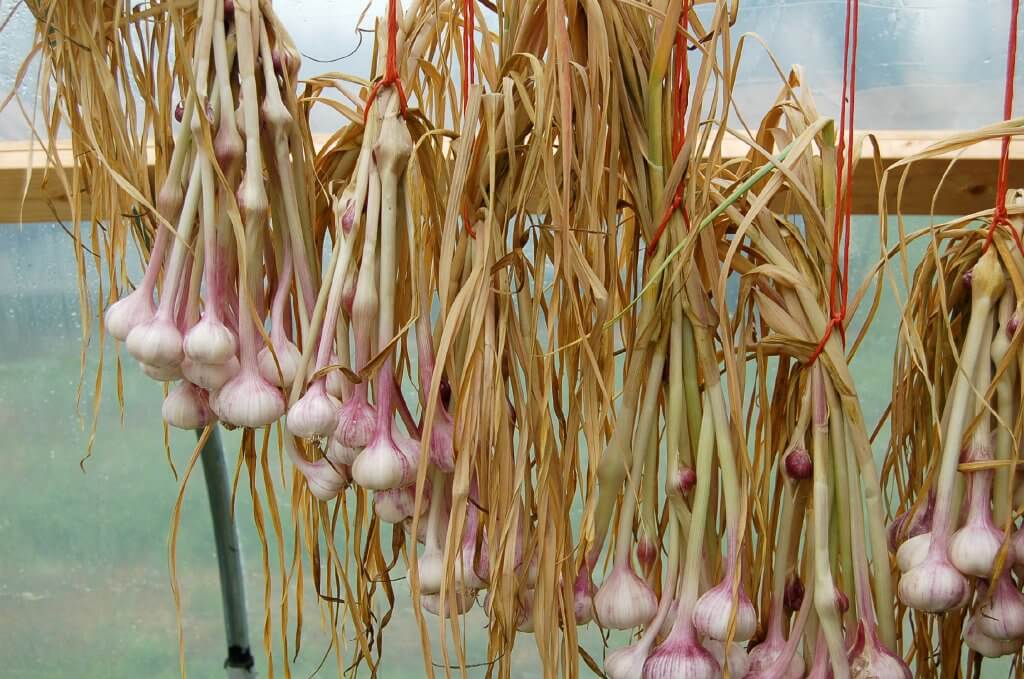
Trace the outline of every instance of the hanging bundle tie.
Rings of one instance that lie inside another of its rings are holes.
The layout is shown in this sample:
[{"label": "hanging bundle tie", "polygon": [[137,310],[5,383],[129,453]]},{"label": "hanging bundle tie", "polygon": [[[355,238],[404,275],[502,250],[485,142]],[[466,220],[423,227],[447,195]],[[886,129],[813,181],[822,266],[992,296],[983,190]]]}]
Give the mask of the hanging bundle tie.
[{"label": "hanging bundle tie", "polygon": [[[689,24],[688,20],[691,0],[685,0],[683,4],[681,26],[676,35],[673,75],[673,157],[677,158],[682,151],[686,140],[686,119],[689,90],[689,74],[687,60],[688,51],[686,33]],[[653,254],[673,214],[681,209],[686,227],[690,228],[689,216],[683,204],[684,191],[681,179],[673,198],[667,208],[650,242],[648,249]]]},{"label": "hanging bundle tie", "polygon": [[397,61],[397,45],[398,21],[397,0],[389,0],[388,14],[387,47],[387,53],[385,63],[385,72],[383,78],[374,84],[369,93],[364,110],[364,121],[366,120],[372,105],[380,90],[386,86],[394,86],[398,95],[401,114],[405,116],[407,112],[407,99],[399,73]]},{"label": "hanging bundle tie", "polygon": [[846,342],[845,327],[847,312],[849,288],[849,262],[852,216],[853,159],[857,54],[859,27],[859,0],[847,0],[845,20],[843,73],[840,118],[839,141],[837,156],[836,192],[837,200],[834,220],[829,298],[830,317],[822,337],[808,361],[808,365],[812,365],[824,349],[833,332],[837,330],[844,346]]},{"label": "hanging bundle tie", "polygon": [[[1008,188],[1009,153],[1011,137],[1008,133],[1002,138],[1001,151],[998,169],[994,214],[983,246],[983,252],[988,249],[998,228],[1003,227],[1008,230],[1021,253],[1024,254],[1024,248],[1019,235],[1009,222],[1006,207],[1006,196]],[[1017,48],[1017,36],[1020,0],[1010,0],[1010,17],[1003,113],[1004,120],[1008,121],[1013,117],[1014,85]]]}]

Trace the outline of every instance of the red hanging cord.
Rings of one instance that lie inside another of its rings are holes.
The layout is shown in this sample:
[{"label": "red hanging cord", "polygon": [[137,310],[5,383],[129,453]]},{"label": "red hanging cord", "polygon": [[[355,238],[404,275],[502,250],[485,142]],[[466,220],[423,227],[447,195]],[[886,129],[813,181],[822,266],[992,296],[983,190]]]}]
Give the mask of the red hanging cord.
[{"label": "red hanging cord", "polygon": [[[833,332],[838,330],[844,346],[846,341],[845,328],[849,289],[849,263],[852,217],[853,155],[856,90],[856,72],[859,25],[859,0],[847,0],[844,41],[844,55],[839,137],[839,145],[837,151],[837,175],[836,200],[829,293],[830,318],[820,341],[807,364],[813,364],[824,349]],[[840,264],[840,251],[843,259]]]},{"label": "red hanging cord", "polygon": [[[1003,137],[999,164],[994,213],[983,247],[983,251],[987,250],[993,239],[996,229],[1000,226],[1006,226],[1013,237],[1018,248],[1024,254],[1024,246],[1015,230],[1009,224],[1005,202],[1008,187],[1009,151],[1011,138],[1008,134]],[[1014,87],[1017,47],[1017,35],[1020,0],[1010,0],[1011,10],[1004,98],[1003,120],[1010,120],[1013,115]]]},{"label": "red hanging cord", "polygon": [[364,109],[364,122],[367,117],[372,104],[380,90],[385,86],[394,85],[398,93],[401,113],[405,115],[407,111],[407,101],[399,73],[397,61],[397,48],[398,20],[397,0],[389,0],[387,40],[387,51],[385,63],[385,73],[383,78],[371,87]]},{"label": "red hanging cord", "polygon": [[[672,142],[673,158],[677,157],[684,147],[686,138],[686,120],[689,92],[689,80],[687,39],[685,31],[688,29],[689,7],[691,0],[685,0],[682,9],[682,25],[676,36],[674,63],[672,78],[673,94],[673,135]],[[684,190],[681,180],[673,199],[666,210],[648,245],[649,252],[653,253],[669,222],[676,210],[682,208],[683,217],[688,230],[690,226],[688,213],[682,205]]]}]

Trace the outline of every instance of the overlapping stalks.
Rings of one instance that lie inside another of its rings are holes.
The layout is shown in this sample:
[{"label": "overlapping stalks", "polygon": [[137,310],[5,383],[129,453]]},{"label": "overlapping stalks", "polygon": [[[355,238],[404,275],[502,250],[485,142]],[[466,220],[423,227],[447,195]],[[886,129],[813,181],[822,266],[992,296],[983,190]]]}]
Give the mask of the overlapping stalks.
[{"label": "overlapping stalks", "polygon": [[[950,676],[964,665],[980,672],[982,659],[1018,655],[1024,640],[1024,599],[1019,582],[1024,536],[1017,527],[1020,509],[1017,463],[1020,456],[1020,322],[1024,263],[1020,240],[1024,222],[1024,192],[1018,189],[997,198],[1006,204],[1006,222],[988,210],[907,234],[900,219],[899,242],[889,256],[898,261],[901,278],[890,275],[895,288],[907,290],[894,366],[890,451],[886,474],[899,491],[899,512],[889,527],[890,545],[901,573],[898,590],[900,603],[912,614],[914,629],[913,654],[919,671]],[[985,140],[1020,133],[1021,120],[1012,120],[973,132],[954,136],[891,168],[891,179],[902,180],[915,160],[962,149]],[[926,249],[922,260],[910,276],[908,249],[920,239]]]},{"label": "overlapping stalks", "polygon": [[[268,3],[248,0],[159,3],[120,15],[117,2],[35,2],[45,75],[57,94],[43,100],[53,143],[65,118],[78,151],[69,194],[85,186],[109,297],[104,326],[153,377],[176,383],[165,400],[163,418],[174,427],[203,428],[217,422],[244,429],[238,463],[247,467],[266,572],[264,646],[292,656],[301,638],[303,589],[311,578],[332,635],[339,672],[360,665],[385,674],[382,639],[397,600],[411,596],[423,639],[425,673],[485,661],[494,675],[511,676],[516,637],[531,632],[546,676],[578,676],[581,659],[611,677],[906,677],[884,525],[886,507],[840,330],[828,333],[835,248],[833,225],[842,209],[834,125],[817,112],[796,70],[756,130],[729,128],[738,55],[732,4],[579,2],[454,3],[419,0],[377,24],[372,80],[329,73],[298,85],[298,54]],[[311,106],[330,106],[348,121],[314,153],[307,120]],[[461,615],[479,605],[488,621],[486,657],[468,657]],[[632,644],[606,651],[581,645],[577,625],[631,631]],[[295,549],[287,549],[276,499],[283,483],[290,494]],[[146,275],[131,287],[124,261],[131,241],[141,245]],[[271,441],[295,469],[289,484],[270,469]],[[156,185],[138,159],[150,138],[156,141]],[[1006,466],[990,473],[1009,520]],[[278,545],[277,582],[271,575],[266,513]],[[453,82],[472,67],[478,82],[458,97]],[[928,627],[917,625],[916,653],[925,667]],[[468,9],[487,18],[465,42]],[[752,150],[727,161],[725,145],[740,140]],[[290,604],[299,608],[294,637],[286,630]],[[109,70],[119,97],[100,97]],[[432,657],[430,637],[441,630],[441,658]],[[175,126],[173,90],[181,94],[180,125]],[[941,379],[952,381],[946,349]]]}]

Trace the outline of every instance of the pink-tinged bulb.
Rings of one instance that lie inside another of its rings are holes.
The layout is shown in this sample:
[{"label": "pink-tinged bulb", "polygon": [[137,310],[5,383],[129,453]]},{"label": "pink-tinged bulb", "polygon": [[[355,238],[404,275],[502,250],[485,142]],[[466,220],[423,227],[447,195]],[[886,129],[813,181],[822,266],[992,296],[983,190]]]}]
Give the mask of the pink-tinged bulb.
[{"label": "pink-tinged bulb", "polygon": [[791,613],[799,610],[803,602],[805,594],[805,588],[798,573],[793,573],[787,579],[785,586],[783,600],[784,610]]},{"label": "pink-tinged bulb", "polygon": [[695,470],[686,466],[680,466],[675,475],[672,486],[672,490],[683,495],[688,495],[696,485],[697,477]]},{"label": "pink-tinged bulb", "polygon": [[[396,488],[374,492],[374,507],[376,515],[385,523],[398,524],[414,516],[415,506],[415,486],[408,486],[400,488]],[[428,487],[425,491],[422,503],[422,513],[425,514],[429,509],[429,500],[430,496]]]},{"label": "pink-tinged bulb", "polygon": [[575,580],[573,589],[574,597],[574,614],[576,625],[584,625],[593,620],[594,614],[594,601],[593,601],[595,589],[590,576],[589,568],[584,564]]},{"label": "pink-tinged bulb", "polygon": [[[704,642],[704,646],[708,652],[712,654],[716,661],[723,670],[728,669],[730,676],[745,677],[749,670],[749,658],[745,649],[739,644],[734,642],[730,644],[727,652],[724,642],[711,639]],[[726,653],[728,657],[728,664],[726,664]]]},{"label": "pink-tinged bulb", "polygon": [[534,607],[535,589],[526,589],[518,598],[518,606],[517,631],[525,633],[534,633]]},{"label": "pink-tinged bulb", "polygon": [[1011,575],[1007,572],[1002,574],[996,583],[995,590],[986,602],[986,592],[979,588],[979,606],[974,618],[978,631],[986,636],[999,641],[1007,641],[1024,638],[1024,596],[1015,584]]},{"label": "pink-tinged bulb", "polygon": [[243,370],[224,385],[218,393],[213,405],[216,413],[224,421],[240,427],[259,428],[272,424],[284,415],[285,403],[280,391],[257,373],[251,370]]},{"label": "pink-tinged bulb", "polygon": [[441,413],[435,419],[431,433],[430,458],[432,463],[442,471],[446,473],[452,473],[455,469],[455,464],[453,443],[454,429],[452,420],[447,414]]},{"label": "pink-tinged bulb", "polygon": [[[457,615],[461,615],[467,612],[473,607],[476,602],[476,592],[462,590],[454,592],[445,599],[445,618],[450,618],[453,612]],[[441,616],[441,601],[439,593],[431,595],[421,595],[420,600],[423,610],[435,616]]]},{"label": "pink-tinged bulb", "polygon": [[636,679],[642,675],[644,666],[650,654],[650,645],[642,640],[622,648],[617,649],[606,656],[604,663],[605,676],[609,679]]},{"label": "pink-tinged bulb", "polygon": [[277,358],[277,362],[274,361],[274,356],[268,347],[264,347],[260,350],[257,360],[260,373],[267,382],[278,387],[289,387],[293,384],[301,357],[301,353],[293,342],[286,340],[274,344],[274,348]]},{"label": "pink-tinged bulb", "polygon": [[153,380],[160,382],[172,382],[182,379],[184,375],[181,366],[154,366],[143,363],[140,363],[143,373]]},{"label": "pink-tinged bulb", "polygon": [[698,632],[705,637],[721,641],[728,639],[731,620],[735,611],[735,628],[732,635],[733,641],[744,642],[753,637],[757,626],[757,616],[751,601],[741,585],[737,593],[737,602],[733,602],[731,578],[726,578],[718,585],[704,593],[695,605],[693,613],[693,623]]},{"label": "pink-tinged bulb", "polygon": [[226,173],[233,173],[238,166],[244,153],[244,143],[236,127],[231,125],[221,125],[214,140],[214,155],[219,167]]},{"label": "pink-tinged bulb", "polygon": [[201,320],[185,334],[183,348],[185,356],[192,361],[207,364],[220,364],[226,362],[235,356],[237,348],[237,337],[225,324],[205,313]]},{"label": "pink-tinged bulb", "polygon": [[464,543],[460,551],[460,561],[455,565],[454,577],[456,583],[464,588],[477,590],[486,589],[489,583],[482,579],[477,573],[478,553],[473,542],[469,541]]},{"label": "pink-tinged bulb", "polygon": [[970,521],[954,533],[949,544],[949,558],[952,564],[964,574],[979,577],[987,577],[992,571],[1003,542],[1003,534],[988,521],[983,519]]},{"label": "pink-tinged bulb", "polygon": [[207,364],[195,362],[186,357],[181,364],[181,371],[187,380],[208,391],[217,391],[232,378],[236,376],[240,369],[240,364],[237,358],[233,356],[228,361],[218,364]]},{"label": "pink-tinged bulb", "polygon": [[1014,313],[1009,320],[1006,327],[1006,332],[1008,337],[1012,338],[1016,333],[1020,325],[1020,319],[1018,315]]},{"label": "pink-tinged bulb", "polygon": [[292,405],[288,412],[286,423],[289,432],[295,436],[302,438],[327,437],[332,435],[337,426],[340,403],[326,392],[323,381],[317,380],[301,398]]},{"label": "pink-tinged bulb", "polygon": [[899,599],[906,605],[919,611],[931,613],[942,613],[964,605],[969,592],[968,581],[948,560],[942,553],[934,554],[930,551],[928,555],[922,562],[905,572],[899,579],[898,588]]},{"label": "pink-tinged bulb", "polygon": [[598,623],[604,628],[625,630],[648,624],[655,616],[658,603],[654,592],[646,582],[635,574],[629,563],[622,565],[616,565],[597,591],[593,601]]},{"label": "pink-tinged bulb", "polygon": [[1011,538],[1010,552],[1011,552],[1014,558],[1014,563],[1019,564],[1024,564],[1024,529],[1019,529],[1014,532]]},{"label": "pink-tinged bulb", "polygon": [[328,441],[327,448],[324,455],[334,464],[349,466],[354,462],[361,450],[350,448],[343,445],[333,436]]},{"label": "pink-tinged bulb", "polygon": [[849,599],[845,593],[837,587],[835,589],[835,602],[836,608],[840,614],[844,614],[849,608]]},{"label": "pink-tinged bulb", "polygon": [[128,335],[126,339],[126,346],[130,354],[138,361],[158,368],[180,366],[184,356],[182,345],[182,336],[174,322],[161,316],[155,316],[148,321],[135,326]]},{"label": "pink-tinged bulb", "polygon": [[[327,372],[325,376],[325,385],[328,393],[332,396],[340,400],[345,399],[345,379],[340,370],[335,369]],[[331,355],[331,364],[336,365],[340,359],[335,355]]]},{"label": "pink-tinged bulb", "polygon": [[927,556],[930,548],[932,535],[929,531],[909,538],[902,543],[896,553],[896,561],[900,571],[904,573],[923,562]]},{"label": "pink-tinged bulb", "polygon": [[888,528],[888,541],[890,550],[896,552],[905,541],[922,534],[930,532],[934,507],[934,493],[930,493],[927,504],[914,514],[910,515],[910,510],[899,515],[891,522]]},{"label": "pink-tinged bulb", "polygon": [[848,652],[848,658],[850,666],[850,676],[854,679],[911,679],[912,675],[909,667],[902,659],[887,648],[881,641],[874,630],[867,632],[864,625],[859,624],[856,639],[852,647]]},{"label": "pink-tinged bulb", "polygon": [[769,639],[754,647],[748,655],[748,667],[745,675],[741,674],[734,675],[754,679],[803,679],[805,672],[805,664],[802,657],[799,653],[793,653],[786,667],[775,667],[783,661],[786,643],[780,637],[773,641]]},{"label": "pink-tinged bulb", "polygon": [[786,455],[784,460],[787,475],[792,479],[796,481],[810,479],[813,475],[813,462],[811,457],[807,450],[802,446],[798,446],[791,449]]},{"label": "pink-tinged bulb", "polygon": [[147,323],[153,319],[156,309],[152,299],[152,291],[139,288],[110,305],[104,313],[104,325],[107,333],[119,341],[124,342],[135,327]]},{"label": "pink-tinged bulb", "polygon": [[445,578],[445,567],[441,548],[436,545],[428,545],[424,551],[417,559],[417,569],[420,591],[425,594],[436,594],[440,592]]},{"label": "pink-tinged bulb", "polygon": [[358,396],[354,396],[342,404],[338,416],[338,424],[333,438],[346,447],[357,451],[361,451],[373,441],[376,428],[376,411],[365,399]]},{"label": "pink-tinged bulb", "polygon": [[184,115],[184,102],[180,99],[175,106],[174,114],[175,122],[182,123]]},{"label": "pink-tinged bulb", "polygon": [[1020,639],[1010,640],[999,640],[991,638],[979,631],[978,626],[978,619],[976,615],[968,620],[964,639],[968,647],[986,658],[996,658],[1015,654],[1020,650],[1024,640]]},{"label": "pink-tinged bulb", "polygon": [[182,381],[170,391],[164,400],[161,410],[162,418],[171,426],[182,429],[202,429],[216,419],[209,407],[207,394],[203,390],[188,382]]},{"label": "pink-tinged bulb", "polygon": [[325,502],[333,499],[349,485],[350,480],[344,467],[336,468],[326,459],[320,459],[309,464],[302,472],[307,482],[307,486],[311,494],[319,500]]},{"label": "pink-tinged bulb", "polygon": [[362,487],[372,490],[384,490],[409,485],[415,482],[418,461],[415,453],[410,457],[409,446],[401,444],[398,437],[379,432],[374,439],[357,457],[352,466],[353,479]]},{"label": "pink-tinged bulb", "polygon": [[712,654],[695,640],[681,639],[671,635],[647,658],[643,666],[642,679],[719,679],[722,675],[722,668]]},{"label": "pink-tinged bulb", "polygon": [[649,572],[653,566],[659,550],[653,540],[644,535],[638,542],[636,551],[638,561],[644,572]]}]

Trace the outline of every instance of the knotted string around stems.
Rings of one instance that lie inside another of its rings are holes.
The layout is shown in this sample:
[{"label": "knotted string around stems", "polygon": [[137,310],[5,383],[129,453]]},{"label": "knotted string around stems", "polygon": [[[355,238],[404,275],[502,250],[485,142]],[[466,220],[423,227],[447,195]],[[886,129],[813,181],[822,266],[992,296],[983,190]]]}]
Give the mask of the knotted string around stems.
[{"label": "knotted string around stems", "polygon": [[397,0],[389,0],[387,36],[387,53],[385,63],[385,72],[383,78],[373,85],[369,93],[364,110],[364,122],[368,114],[373,102],[381,89],[386,86],[393,85],[398,93],[401,114],[405,117],[407,110],[407,99],[399,73],[397,62],[397,45],[398,23]]},{"label": "knotted string around stems", "polygon": [[839,142],[837,156],[836,193],[837,199],[833,232],[832,255],[829,295],[830,317],[822,337],[807,364],[812,365],[820,355],[834,331],[838,331],[844,346],[846,341],[845,328],[849,288],[849,262],[852,215],[853,160],[857,53],[859,29],[859,0],[847,0],[844,39],[843,84],[840,115]]},{"label": "knotted string around stems", "polygon": [[[673,135],[672,140],[673,158],[677,158],[685,145],[686,135],[686,119],[689,90],[689,74],[687,60],[688,52],[686,34],[691,0],[683,0],[681,26],[676,35],[673,77]],[[681,208],[684,220],[689,230],[690,224],[688,213],[683,205],[684,186],[681,179],[671,203],[667,207],[662,219],[649,243],[648,250],[653,253],[671,218],[675,211]]]},{"label": "knotted string around stems", "polygon": [[[1013,238],[1019,250],[1024,254],[1024,247],[1015,229],[1010,225],[1005,204],[1008,187],[1009,152],[1011,137],[1008,133],[1002,139],[1001,151],[999,163],[994,212],[982,250],[986,252],[993,239],[996,230],[1001,226],[1006,227]],[[1003,110],[1004,120],[1010,120],[1013,115],[1014,87],[1017,47],[1017,35],[1020,0],[1010,0],[1011,9]]]}]

